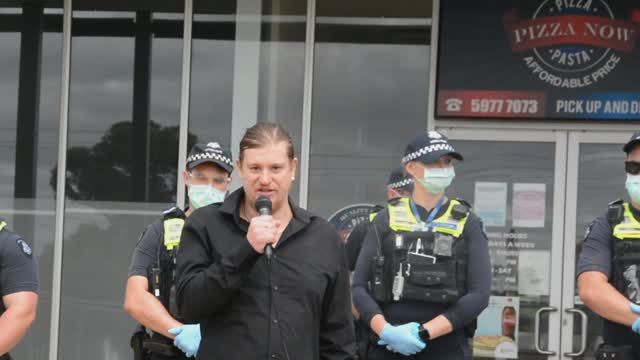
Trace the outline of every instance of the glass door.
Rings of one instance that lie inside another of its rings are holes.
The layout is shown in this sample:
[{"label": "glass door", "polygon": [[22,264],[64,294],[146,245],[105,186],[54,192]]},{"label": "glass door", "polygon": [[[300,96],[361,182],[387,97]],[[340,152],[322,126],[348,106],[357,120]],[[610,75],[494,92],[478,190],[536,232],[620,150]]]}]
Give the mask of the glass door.
[{"label": "glass door", "polygon": [[560,314],[562,278],[554,275],[562,271],[563,223],[567,145],[566,132],[448,129],[442,128],[465,160],[456,164],[456,177],[448,194],[452,197],[460,197],[470,202],[475,212],[483,219],[491,253],[493,276],[490,305],[478,318],[478,327],[473,342],[474,358],[558,359],[560,351]]},{"label": "glass door", "polygon": [[561,319],[562,329],[562,359],[593,359],[596,348],[602,342],[601,333],[601,319],[583,304],[578,295],[575,276],[576,260],[581,250],[585,232],[592,220],[606,211],[608,203],[619,198],[626,198],[624,161],[626,156],[622,150],[623,144],[627,142],[632,132],[570,132],[568,138],[567,183],[565,218],[565,230],[563,276],[563,294]]}]

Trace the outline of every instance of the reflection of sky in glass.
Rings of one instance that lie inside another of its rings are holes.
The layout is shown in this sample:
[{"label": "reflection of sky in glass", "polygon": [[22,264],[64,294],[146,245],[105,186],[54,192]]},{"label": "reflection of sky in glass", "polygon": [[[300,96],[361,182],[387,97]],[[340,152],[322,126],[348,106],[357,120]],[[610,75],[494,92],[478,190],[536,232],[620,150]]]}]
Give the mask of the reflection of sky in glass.
[{"label": "reflection of sky in glass", "polygon": [[[1,193],[10,196],[13,194],[13,181],[15,154],[15,143],[17,107],[18,90],[19,49],[20,39],[18,33],[0,33],[0,48],[4,49],[0,54],[0,151],[0,157],[3,166],[0,166],[0,186],[2,186]],[[10,189],[5,189],[8,185]]]},{"label": "reflection of sky in glass", "polygon": [[[16,358],[31,360],[45,359],[48,355],[48,345],[50,325],[53,246],[53,232],[55,220],[55,210],[54,193],[49,183],[51,172],[57,160],[59,111],[61,78],[62,38],[61,32],[44,33],[42,39],[39,106],[39,116],[36,133],[21,140],[30,143],[35,143],[37,149],[36,170],[36,199],[14,199],[14,184],[29,179],[15,179],[15,163],[17,123],[18,80],[20,65],[20,33],[0,32],[0,103],[0,217],[6,219],[10,228],[15,230],[32,246],[39,265],[40,289],[39,293],[38,316],[25,337],[17,347],[12,350],[12,355]],[[46,14],[62,14],[62,9],[45,9]],[[0,14],[6,14],[8,9],[0,9]],[[21,13],[19,9],[8,12],[15,14]]]},{"label": "reflection of sky in glass", "polygon": [[[53,197],[53,191],[49,185],[50,173],[57,158],[58,125],[59,119],[61,53],[62,41],[61,33],[44,33],[43,39],[41,83],[38,137],[37,190],[38,197]],[[19,34],[13,33],[0,33],[0,48],[5,49],[0,54],[0,197],[12,198],[14,189],[17,107],[18,95],[19,53]]]},{"label": "reflection of sky in glass", "polygon": [[75,37],[72,41],[72,59],[70,93],[69,147],[78,146],[90,146],[97,142],[105,131],[115,122],[131,121],[132,104],[133,38]]},{"label": "reflection of sky in glass", "polygon": [[400,165],[400,159],[406,143],[415,136],[416,132],[426,129],[427,109],[429,47],[413,45],[316,43],[311,142],[309,200],[310,208],[321,215],[326,216],[347,205],[357,203],[385,203],[385,185],[392,168]]},{"label": "reflection of sky in glass", "polygon": [[[214,139],[226,146],[230,146],[231,136],[231,121],[233,98],[234,41],[194,39],[193,44],[191,88],[191,101],[189,131],[202,139]],[[232,148],[232,153],[236,156],[237,150]]]}]

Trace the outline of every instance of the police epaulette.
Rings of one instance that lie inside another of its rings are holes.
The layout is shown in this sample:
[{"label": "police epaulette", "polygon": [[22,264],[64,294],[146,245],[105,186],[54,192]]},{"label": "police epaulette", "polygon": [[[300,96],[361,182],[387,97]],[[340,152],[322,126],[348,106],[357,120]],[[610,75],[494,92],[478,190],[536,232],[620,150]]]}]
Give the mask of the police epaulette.
[{"label": "police epaulette", "polygon": [[163,219],[167,219],[178,218],[184,219],[187,217],[186,216],[183,210],[178,207],[178,206],[175,205],[163,211]]},{"label": "police epaulette", "polygon": [[622,199],[618,199],[613,201],[608,204],[607,215],[607,219],[610,225],[613,226],[619,224],[623,220],[624,216],[624,209],[623,205],[624,201]]},{"label": "police epaulette", "polygon": [[619,205],[622,205],[624,202],[624,200],[620,198],[618,199],[617,199],[609,203],[608,202],[608,207]]},{"label": "police epaulette", "polygon": [[472,207],[471,204],[465,200],[460,198],[456,198],[455,200],[456,200],[462,204],[463,205],[467,207],[469,211]]},{"label": "police epaulette", "polygon": [[462,199],[456,198],[455,200],[459,202],[459,204],[456,204],[453,208],[451,213],[453,218],[457,220],[460,220],[467,216],[471,208],[471,205],[466,201]]}]

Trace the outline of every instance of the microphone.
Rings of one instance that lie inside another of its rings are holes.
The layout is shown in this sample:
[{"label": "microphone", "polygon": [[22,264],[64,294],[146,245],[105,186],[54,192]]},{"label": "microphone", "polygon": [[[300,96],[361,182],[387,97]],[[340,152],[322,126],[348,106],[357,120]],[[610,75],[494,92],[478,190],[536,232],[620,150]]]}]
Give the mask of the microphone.
[{"label": "microphone", "polygon": [[[261,215],[271,215],[272,211],[272,202],[267,196],[261,195],[256,199],[255,206],[260,216]],[[273,248],[271,244],[266,245],[265,253],[267,258],[271,258],[273,252]]]}]

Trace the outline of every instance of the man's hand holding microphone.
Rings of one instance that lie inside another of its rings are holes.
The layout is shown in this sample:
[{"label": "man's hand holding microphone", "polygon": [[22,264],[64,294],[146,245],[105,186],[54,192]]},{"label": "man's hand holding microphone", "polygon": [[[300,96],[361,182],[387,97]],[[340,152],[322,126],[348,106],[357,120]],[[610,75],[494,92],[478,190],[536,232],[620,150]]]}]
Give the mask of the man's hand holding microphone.
[{"label": "man's hand holding microphone", "polygon": [[251,219],[247,235],[247,239],[256,252],[261,254],[266,253],[267,257],[271,257],[273,249],[272,247],[276,244],[280,236],[282,224],[281,222],[273,218],[271,214],[272,206],[271,200],[265,196],[260,196],[256,201],[256,208],[259,214],[260,215]]}]

